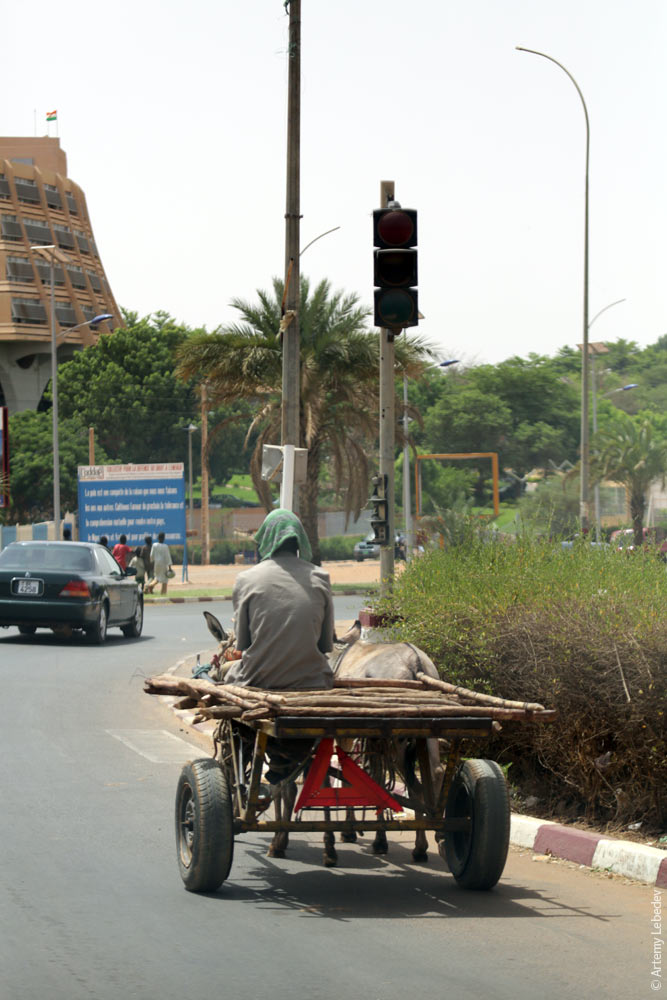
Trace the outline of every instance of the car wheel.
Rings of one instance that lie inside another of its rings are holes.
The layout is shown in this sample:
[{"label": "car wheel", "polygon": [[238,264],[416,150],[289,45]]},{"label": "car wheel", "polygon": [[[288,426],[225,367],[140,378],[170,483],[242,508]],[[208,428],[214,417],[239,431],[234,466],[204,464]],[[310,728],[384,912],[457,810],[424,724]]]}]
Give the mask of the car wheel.
[{"label": "car wheel", "polygon": [[34,635],[36,631],[36,626],[26,625],[19,625],[18,630],[21,635]]},{"label": "car wheel", "polygon": [[139,638],[142,632],[143,622],[143,601],[138,597],[134,615],[130,623],[122,627],[121,630],[126,637],[133,638]]},{"label": "car wheel", "polygon": [[95,624],[86,630],[89,638],[94,644],[103,644],[106,638],[108,622],[108,608],[106,602],[103,602],[99,611],[97,620]]}]

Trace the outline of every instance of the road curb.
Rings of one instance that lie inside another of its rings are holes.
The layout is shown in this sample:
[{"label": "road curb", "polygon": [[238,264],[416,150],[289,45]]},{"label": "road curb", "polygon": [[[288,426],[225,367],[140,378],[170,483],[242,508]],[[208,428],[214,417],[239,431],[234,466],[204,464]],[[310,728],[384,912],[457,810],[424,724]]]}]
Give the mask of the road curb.
[{"label": "road curb", "polygon": [[[529,850],[538,855],[544,855],[572,862],[591,869],[607,871],[660,888],[667,888],[667,851],[639,843],[610,838],[600,834],[512,812],[510,826],[510,842],[513,846]],[[174,707],[179,698],[161,695],[160,700],[172,710],[182,724],[203,735],[212,737],[216,722],[193,723],[194,713],[190,710],[179,710]],[[175,673],[180,669],[190,673],[196,658],[196,653],[178,662],[169,672]],[[202,659],[210,654],[211,650],[202,650],[199,655]]]},{"label": "road curb", "polygon": [[[144,598],[144,602],[146,606],[169,604],[194,603],[221,601],[232,601],[231,595],[221,595],[190,597],[186,596],[162,597],[152,597],[148,599]],[[354,589],[334,591],[333,597],[354,596],[358,596],[363,597],[367,596],[367,592]]]},{"label": "road curb", "polygon": [[537,854],[548,855],[573,862],[586,867],[612,872],[636,880],[652,884],[659,888],[667,888],[667,854],[664,850],[635,842],[612,839],[599,834],[527,816],[511,814],[510,841],[513,845],[529,849]]}]

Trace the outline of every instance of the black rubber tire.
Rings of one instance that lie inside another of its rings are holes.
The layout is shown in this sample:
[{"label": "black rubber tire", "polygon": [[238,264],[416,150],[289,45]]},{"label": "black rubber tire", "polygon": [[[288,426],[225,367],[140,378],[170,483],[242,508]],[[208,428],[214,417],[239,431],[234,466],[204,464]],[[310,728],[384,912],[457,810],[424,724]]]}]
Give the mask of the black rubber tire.
[{"label": "black rubber tire", "polygon": [[187,890],[193,892],[213,892],[226,880],[232,865],[234,840],[232,803],[227,777],[220,765],[211,757],[188,762],[184,765],[178,782],[175,814],[177,857],[181,877]]},{"label": "black rubber tire", "polygon": [[511,810],[506,779],[498,763],[488,760],[473,759],[464,761],[456,773],[448,795],[445,818],[471,817],[471,831],[445,833],[445,856],[451,872],[459,885],[470,890],[487,890],[496,885],[502,875],[508,854]]},{"label": "black rubber tire", "polygon": [[94,643],[99,645],[103,644],[106,638],[108,625],[108,607],[105,601],[101,605],[97,620],[94,625],[86,629],[86,633],[89,639]]},{"label": "black rubber tire", "polygon": [[28,625],[19,625],[18,630],[21,635],[30,636],[36,634],[36,626]]},{"label": "black rubber tire", "polygon": [[138,597],[136,609],[132,621],[128,624],[121,627],[121,630],[126,637],[131,638],[137,638],[141,636],[143,625],[143,601],[141,597]]}]

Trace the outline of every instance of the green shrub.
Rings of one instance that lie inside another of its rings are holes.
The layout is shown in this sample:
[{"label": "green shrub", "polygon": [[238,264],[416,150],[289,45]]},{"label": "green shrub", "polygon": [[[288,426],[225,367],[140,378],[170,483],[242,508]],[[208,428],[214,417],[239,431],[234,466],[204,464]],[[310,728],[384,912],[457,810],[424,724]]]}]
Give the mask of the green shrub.
[{"label": "green shrub", "polygon": [[469,541],[465,545],[429,552],[412,562],[396,580],[394,594],[376,607],[398,616],[393,637],[415,642],[433,658],[445,679],[512,699],[536,701],[559,711],[554,725],[504,724],[493,751],[501,762],[511,761],[513,781],[519,778],[541,798],[583,817],[618,824],[642,820],[646,826],[663,829],[667,821],[667,730],[664,711],[667,704],[667,575],[664,564],[651,552],[620,552],[578,544],[567,550],[558,545],[519,538],[516,543]]},{"label": "green shrub", "polygon": [[350,560],[354,558],[354,545],[365,536],[331,536],[320,539],[320,552],[322,561]]}]

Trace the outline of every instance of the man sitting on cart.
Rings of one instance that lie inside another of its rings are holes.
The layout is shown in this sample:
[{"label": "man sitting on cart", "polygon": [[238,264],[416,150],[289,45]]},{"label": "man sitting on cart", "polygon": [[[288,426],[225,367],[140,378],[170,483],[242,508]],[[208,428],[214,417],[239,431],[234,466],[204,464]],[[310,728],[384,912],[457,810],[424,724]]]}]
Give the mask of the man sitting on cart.
[{"label": "man sitting on cart", "polygon": [[[333,687],[333,673],[325,654],[333,649],[334,623],[333,603],[329,575],[311,563],[312,554],[309,542],[299,518],[289,510],[277,509],[268,514],[255,536],[260,560],[257,565],[239,574],[233,592],[236,645],[242,657],[232,664],[225,677],[225,683],[257,687],[271,690],[300,689],[327,689]],[[279,784],[310,751],[312,740],[275,740],[270,737],[267,748],[270,767],[265,776],[271,784]]]},{"label": "man sitting on cart", "polygon": [[288,509],[277,509],[268,514],[255,536],[261,562],[238,575],[233,592],[236,644],[242,658],[233,664],[224,678],[227,683],[277,690],[286,689],[327,689],[333,687],[333,673],[326,656],[333,648],[334,622],[333,604],[329,575],[311,562],[312,551],[300,519]]}]

